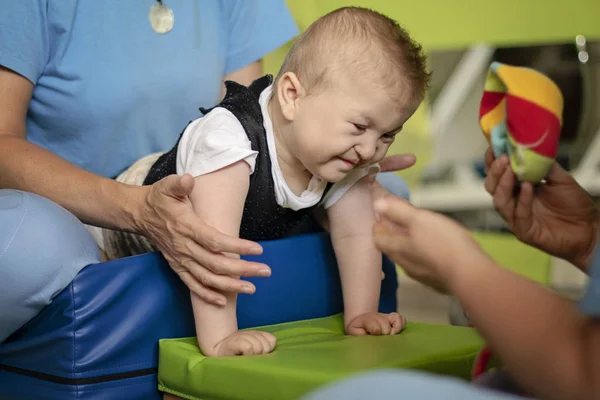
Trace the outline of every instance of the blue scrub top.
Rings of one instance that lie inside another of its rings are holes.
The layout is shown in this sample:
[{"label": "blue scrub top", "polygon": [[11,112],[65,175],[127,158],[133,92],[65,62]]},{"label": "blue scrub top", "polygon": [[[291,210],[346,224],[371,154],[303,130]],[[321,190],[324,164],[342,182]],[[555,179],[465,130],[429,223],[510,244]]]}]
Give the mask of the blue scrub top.
[{"label": "blue scrub top", "polygon": [[174,25],[171,31],[162,35],[153,31],[148,19],[148,13],[155,0],[3,0],[0,15],[0,65],[15,71],[30,80],[35,86],[27,117],[27,135],[29,140],[90,171],[108,177],[114,177],[139,158],[150,153],[169,150],[189,121],[200,116],[199,107],[210,107],[217,104],[224,75],[257,61],[297,35],[298,30],[284,0],[165,0],[164,4],[174,11]]}]

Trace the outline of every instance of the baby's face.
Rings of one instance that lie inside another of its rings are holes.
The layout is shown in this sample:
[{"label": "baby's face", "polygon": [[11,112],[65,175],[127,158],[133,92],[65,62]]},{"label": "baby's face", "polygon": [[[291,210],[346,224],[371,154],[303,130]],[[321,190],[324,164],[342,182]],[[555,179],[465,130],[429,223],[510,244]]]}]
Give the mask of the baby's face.
[{"label": "baby's face", "polygon": [[336,182],[341,180],[352,170],[357,167],[363,167],[382,161],[395,137],[414,110],[409,107],[410,94],[406,93],[406,104],[392,100],[386,92],[365,79],[341,81],[302,99],[299,105],[297,116],[293,122],[294,154],[311,173],[329,182]]}]

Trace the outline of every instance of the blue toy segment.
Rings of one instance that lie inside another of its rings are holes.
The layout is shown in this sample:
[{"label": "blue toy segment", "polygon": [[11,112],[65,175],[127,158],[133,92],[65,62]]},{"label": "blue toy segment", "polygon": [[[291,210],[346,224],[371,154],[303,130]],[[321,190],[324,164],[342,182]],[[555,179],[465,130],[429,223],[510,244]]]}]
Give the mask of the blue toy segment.
[{"label": "blue toy segment", "polygon": [[502,120],[502,122],[493,127],[491,131],[491,143],[494,155],[497,158],[504,154],[508,153],[508,132],[506,122]]},{"label": "blue toy segment", "polygon": [[502,66],[502,63],[494,61],[490,65],[490,69],[497,73],[498,69]]}]

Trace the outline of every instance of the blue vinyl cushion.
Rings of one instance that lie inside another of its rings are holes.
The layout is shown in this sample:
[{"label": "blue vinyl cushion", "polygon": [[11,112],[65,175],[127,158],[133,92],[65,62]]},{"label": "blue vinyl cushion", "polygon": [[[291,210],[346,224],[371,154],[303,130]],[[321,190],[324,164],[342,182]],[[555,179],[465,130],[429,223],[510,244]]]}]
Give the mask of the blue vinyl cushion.
[{"label": "blue vinyl cushion", "polygon": [[[49,306],[0,346],[0,400],[40,399],[160,399],[156,378],[158,339],[191,336],[195,334],[189,292],[158,252],[89,266],[83,269],[69,286],[59,294]],[[342,311],[341,287],[333,250],[327,234],[317,233],[262,243],[265,252],[260,256],[243,258],[262,261],[272,267],[272,277],[251,279],[258,289],[254,295],[240,295],[238,302],[238,320],[240,328],[245,328],[334,315]],[[384,257],[385,279],[382,283],[380,310],[385,313],[395,311],[397,282],[394,264]]]}]

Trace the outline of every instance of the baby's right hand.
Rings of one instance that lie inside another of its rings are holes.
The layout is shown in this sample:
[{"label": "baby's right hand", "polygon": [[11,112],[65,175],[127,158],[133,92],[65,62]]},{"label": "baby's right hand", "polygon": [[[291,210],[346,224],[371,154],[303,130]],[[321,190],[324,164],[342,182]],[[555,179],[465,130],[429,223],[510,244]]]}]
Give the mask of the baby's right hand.
[{"label": "baby's right hand", "polygon": [[233,333],[221,341],[217,346],[216,356],[220,357],[240,355],[255,355],[266,354],[272,352],[276,344],[276,339],[274,335],[268,332],[256,331],[248,331],[244,330]]}]

